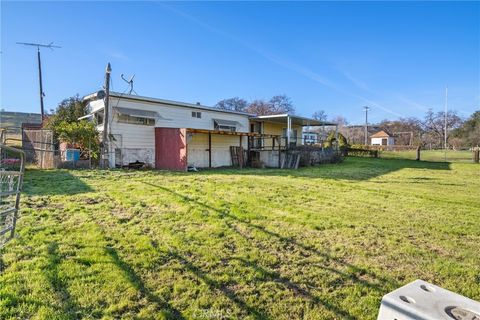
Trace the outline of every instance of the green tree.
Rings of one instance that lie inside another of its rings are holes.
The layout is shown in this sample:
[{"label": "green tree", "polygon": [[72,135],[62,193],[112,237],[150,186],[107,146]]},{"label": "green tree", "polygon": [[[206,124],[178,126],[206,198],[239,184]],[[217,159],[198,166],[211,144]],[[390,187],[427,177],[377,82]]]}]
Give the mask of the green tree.
[{"label": "green tree", "polygon": [[[335,141],[337,141],[336,137],[336,133],[335,131],[331,131],[327,137],[325,141],[325,147],[331,147],[333,146]],[[340,149],[343,149],[348,148],[348,144],[347,140],[344,135],[338,132],[338,145]]]},{"label": "green tree", "polygon": [[85,149],[90,150],[93,158],[97,158],[98,154],[99,147],[98,132],[94,123],[84,120],[73,122],[62,121],[58,124],[55,129],[57,135],[59,140],[66,143],[80,147],[80,149]]},{"label": "green tree", "polygon": [[57,127],[63,122],[67,122],[69,123],[73,122],[77,122],[79,118],[89,113],[88,112],[86,105],[80,98],[78,94],[68,98],[61,101],[57,107],[56,110],[52,110],[53,114],[48,118],[47,123],[47,128],[51,129],[55,132]]},{"label": "green tree", "polygon": [[480,145],[480,109],[471,115],[459,128],[455,129],[452,133],[452,137],[458,138],[462,147],[474,147]]}]

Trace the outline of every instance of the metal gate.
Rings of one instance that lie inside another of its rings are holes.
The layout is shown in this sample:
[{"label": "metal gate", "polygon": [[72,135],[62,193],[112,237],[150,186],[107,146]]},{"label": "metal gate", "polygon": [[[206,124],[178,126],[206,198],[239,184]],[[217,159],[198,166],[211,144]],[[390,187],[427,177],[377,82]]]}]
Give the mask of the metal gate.
[{"label": "metal gate", "polygon": [[0,145],[0,248],[7,242],[13,238],[15,230],[16,223],[20,202],[20,194],[22,187],[23,178],[25,166],[25,155],[23,151],[1,144]]}]

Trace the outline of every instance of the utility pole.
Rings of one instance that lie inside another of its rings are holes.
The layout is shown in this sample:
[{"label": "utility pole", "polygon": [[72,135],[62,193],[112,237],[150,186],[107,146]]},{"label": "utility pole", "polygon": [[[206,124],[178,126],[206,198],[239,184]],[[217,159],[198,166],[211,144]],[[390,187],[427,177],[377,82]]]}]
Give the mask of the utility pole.
[{"label": "utility pole", "polygon": [[365,138],[364,143],[366,145],[368,145],[368,112],[370,108],[368,106],[364,106],[365,114],[365,131],[364,136],[365,134],[364,140]]},{"label": "utility pole", "polygon": [[38,68],[39,84],[40,106],[41,116],[42,122],[43,124],[44,114],[44,103],[43,99],[45,95],[43,91],[42,74],[41,66],[41,62],[40,47],[49,48],[53,50],[53,48],[60,48],[62,47],[53,45],[53,42],[47,45],[44,44],[32,43],[17,42],[17,44],[31,46],[36,46],[37,48],[37,56]]},{"label": "utility pole", "polygon": [[103,143],[102,157],[103,155],[102,164],[102,168],[108,168],[109,164],[109,149],[107,141],[108,139],[108,133],[109,111],[109,86],[110,82],[111,66],[109,62],[106,67],[105,82],[105,89],[104,108],[103,131],[103,138],[102,145]]}]

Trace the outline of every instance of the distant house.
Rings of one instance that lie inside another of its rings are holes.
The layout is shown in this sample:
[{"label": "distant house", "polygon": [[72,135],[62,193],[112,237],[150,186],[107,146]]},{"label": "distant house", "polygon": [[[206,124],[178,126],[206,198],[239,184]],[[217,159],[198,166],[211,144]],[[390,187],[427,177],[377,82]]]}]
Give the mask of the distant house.
[{"label": "distant house", "polygon": [[309,131],[305,131],[302,133],[303,139],[303,144],[308,145],[319,143],[319,136],[318,132]]},{"label": "distant house", "polygon": [[[323,125],[320,121],[293,115],[285,114],[258,116],[249,113],[217,109],[199,104],[194,104],[148,97],[110,92],[107,133],[108,139],[108,163],[110,167],[119,167],[138,161],[145,163],[154,168],[172,170],[187,170],[188,165],[201,168],[231,166],[237,154],[232,155],[232,148],[241,147],[245,150],[257,152],[258,160],[268,166],[278,167],[280,163],[280,154],[284,149],[302,144],[302,135],[303,127],[311,125]],[[98,131],[103,132],[104,124],[104,93],[99,92],[83,97],[91,113],[83,117],[96,121]]]},{"label": "distant house", "polygon": [[392,134],[389,133],[384,130],[382,130],[377,132],[371,136],[371,145],[374,146],[391,146],[395,144],[395,140]]}]

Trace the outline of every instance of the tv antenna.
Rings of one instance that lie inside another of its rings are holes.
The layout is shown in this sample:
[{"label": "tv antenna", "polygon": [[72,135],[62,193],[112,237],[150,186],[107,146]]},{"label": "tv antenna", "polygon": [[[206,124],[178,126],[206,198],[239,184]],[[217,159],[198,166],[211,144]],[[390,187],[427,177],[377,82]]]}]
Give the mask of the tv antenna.
[{"label": "tv antenna", "polygon": [[29,43],[21,42],[17,42],[17,44],[21,45],[38,47],[37,48],[37,59],[38,63],[39,85],[39,91],[40,99],[41,115],[42,121],[43,123],[44,115],[44,103],[43,99],[45,95],[43,91],[42,75],[41,68],[41,63],[40,48],[48,48],[52,50],[55,48],[62,48],[59,46],[53,45],[53,41],[49,44]]},{"label": "tv antenna", "polygon": [[121,74],[121,78],[129,85],[129,93],[128,93],[130,96],[133,91],[137,96],[138,94],[133,88],[134,82],[133,82],[135,75],[131,76],[129,80],[127,80],[124,76],[124,74]]}]

